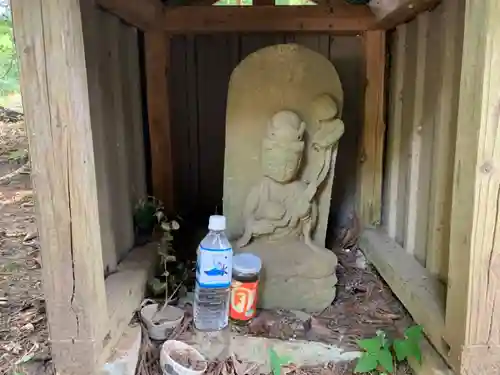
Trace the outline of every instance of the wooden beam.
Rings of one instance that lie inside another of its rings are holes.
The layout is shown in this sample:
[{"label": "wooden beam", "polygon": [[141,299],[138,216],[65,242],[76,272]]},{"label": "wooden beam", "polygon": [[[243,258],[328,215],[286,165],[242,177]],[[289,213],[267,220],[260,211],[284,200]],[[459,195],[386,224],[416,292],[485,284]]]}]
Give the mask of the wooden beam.
[{"label": "wooden beam", "polygon": [[96,173],[96,165],[99,161],[99,150],[94,149],[97,123],[93,121],[89,100],[89,84],[87,69],[96,68],[86,66],[88,54],[84,29],[91,31],[88,9],[91,2],[47,0],[16,0],[12,4],[17,49],[21,67],[21,84],[32,166],[32,176],[36,201],[43,262],[43,286],[48,315],[52,356],[58,374],[92,375],[97,373],[98,358],[103,346],[105,330],[108,321],[104,278],[102,221],[107,220],[100,209],[100,174]]},{"label": "wooden beam", "polygon": [[317,6],[264,6],[246,7],[216,6],[190,6],[168,9],[165,13],[163,28],[170,33],[206,33],[239,31],[243,32],[288,31],[325,31],[339,33],[355,34],[371,28],[375,21],[375,17],[367,6],[355,6],[347,4],[340,4],[332,8]]},{"label": "wooden beam", "polygon": [[448,355],[448,349],[442,339],[445,321],[445,290],[443,285],[410,254],[405,251],[402,247],[392,240],[381,230],[365,230],[360,239],[360,247],[368,259],[375,267],[397,297],[402,302],[417,324],[422,325],[427,336],[436,349],[445,359]]},{"label": "wooden beam", "polygon": [[496,0],[466,0],[465,21],[458,116],[451,223],[449,275],[445,338],[449,343],[455,367],[460,374],[488,374],[499,373],[500,365],[500,190],[500,93],[500,23],[500,2]]},{"label": "wooden beam", "polygon": [[420,13],[431,9],[439,4],[441,0],[370,0],[369,7],[371,8],[377,19],[377,27],[387,29],[391,29],[414,18]]},{"label": "wooden beam", "polygon": [[182,1],[184,0],[179,0],[180,4],[178,5],[185,5],[194,6],[192,5],[201,6],[210,6],[217,2],[217,0],[188,0],[188,2]]},{"label": "wooden beam", "polygon": [[169,0],[166,6],[165,10],[167,11],[174,8],[182,6],[194,6],[192,5],[201,6],[210,6],[217,2],[217,0]]},{"label": "wooden beam", "polygon": [[383,173],[383,158],[385,134],[385,121],[384,117],[385,101],[385,68],[386,54],[385,31],[367,31],[364,36],[366,73],[366,79],[364,121],[360,151],[360,175],[358,181],[358,205],[360,217],[364,225],[371,226],[380,225],[381,219]]},{"label": "wooden beam", "polygon": [[253,6],[274,6],[275,4],[275,0],[253,0]]},{"label": "wooden beam", "polygon": [[145,49],[147,92],[147,101],[150,145],[151,151],[151,168],[153,187],[153,195],[163,202],[167,211],[171,213],[174,209],[173,163],[171,139],[169,84],[168,78],[170,63],[170,37],[162,31],[150,31],[145,34]]},{"label": "wooden beam", "polygon": [[101,7],[107,11],[114,14],[126,22],[143,30],[149,30],[157,27],[163,18],[164,6],[160,0],[96,0],[96,3]]}]

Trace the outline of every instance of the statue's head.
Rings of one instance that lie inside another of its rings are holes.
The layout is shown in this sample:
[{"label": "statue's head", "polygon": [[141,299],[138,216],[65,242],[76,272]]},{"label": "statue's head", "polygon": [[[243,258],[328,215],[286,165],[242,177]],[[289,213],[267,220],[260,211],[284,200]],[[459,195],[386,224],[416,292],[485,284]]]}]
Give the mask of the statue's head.
[{"label": "statue's head", "polygon": [[267,135],[263,142],[262,158],[263,170],[263,174],[280,183],[287,183],[294,180],[299,169],[304,149],[303,135],[305,130],[305,124],[296,113],[287,110],[278,112],[272,116],[268,126]]}]

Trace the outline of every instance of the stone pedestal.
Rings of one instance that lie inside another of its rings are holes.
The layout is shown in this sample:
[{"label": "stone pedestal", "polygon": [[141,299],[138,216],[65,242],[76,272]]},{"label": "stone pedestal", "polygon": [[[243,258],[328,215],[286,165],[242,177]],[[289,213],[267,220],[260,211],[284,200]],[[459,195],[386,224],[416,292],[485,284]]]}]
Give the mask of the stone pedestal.
[{"label": "stone pedestal", "polygon": [[281,308],[291,310],[301,310],[313,313],[320,312],[330,305],[335,298],[337,278],[335,273],[337,258],[334,253],[327,250],[320,252],[314,251],[300,242],[291,240],[278,242],[255,241],[242,249],[234,247],[235,253],[242,252],[249,252],[259,256],[262,260],[263,268],[261,272],[261,280],[259,288],[259,308],[272,309]]}]

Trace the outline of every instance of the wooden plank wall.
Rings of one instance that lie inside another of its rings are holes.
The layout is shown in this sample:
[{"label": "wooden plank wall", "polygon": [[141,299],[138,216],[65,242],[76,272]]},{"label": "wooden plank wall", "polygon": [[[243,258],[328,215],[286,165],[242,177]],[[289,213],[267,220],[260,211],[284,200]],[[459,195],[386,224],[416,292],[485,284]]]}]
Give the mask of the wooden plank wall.
[{"label": "wooden plank wall", "polygon": [[298,43],[322,54],[332,61],[338,71],[345,93],[345,103],[343,119],[346,124],[346,132],[340,143],[332,205],[333,218],[337,217],[336,213],[345,212],[353,205],[356,192],[356,177],[359,164],[358,159],[359,134],[363,120],[364,96],[364,53],[362,39],[358,37],[334,37],[318,34],[227,34],[184,36],[176,36],[171,39],[170,100],[174,167],[175,195],[177,199],[177,211],[182,214],[195,213],[197,217],[205,217],[217,211],[221,213],[223,190],[223,175],[226,101],[228,84],[231,73],[238,63],[251,53],[266,46],[282,43]]},{"label": "wooden plank wall", "polygon": [[421,14],[414,20],[397,28],[391,36],[391,56],[389,78],[390,93],[388,115],[388,131],[385,167],[383,225],[389,235],[433,274],[443,281],[447,282],[454,153],[455,148],[464,20],[464,0],[445,0],[432,11]]},{"label": "wooden plank wall", "polygon": [[103,231],[106,241],[103,253],[104,268],[107,273],[115,271],[119,261],[123,259],[134,245],[133,221],[132,217],[134,204],[146,194],[146,189],[142,105],[139,61],[138,38],[137,29],[123,23],[116,17],[104,11],[95,10],[96,23],[102,32],[99,45],[93,44],[94,54],[98,64],[99,95],[93,95],[91,108],[95,110],[100,123],[97,128],[102,134],[100,144],[96,145],[101,157],[96,163],[97,173],[101,174],[107,183],[101,194],[106,195],[102,200],[108,203],[102,207],[108,220]]}]

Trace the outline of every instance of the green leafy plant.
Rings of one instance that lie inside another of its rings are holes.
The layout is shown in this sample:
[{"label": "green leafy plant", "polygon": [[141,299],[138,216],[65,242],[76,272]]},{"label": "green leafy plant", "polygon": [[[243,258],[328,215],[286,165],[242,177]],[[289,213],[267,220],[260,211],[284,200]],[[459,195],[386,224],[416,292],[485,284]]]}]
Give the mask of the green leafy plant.
[{"label": "green leafy plant", "polygon": [[421,364],[422,358],[420,343],[423,338],[423,332],[421,326],[416,325],[408,328],[405,331],[403,339],[395,339],[393,344],[393,348],[398,362],[411,359],[412,357]]},{"label": "green leafy plant", "polygon": [[156,218],[157,222],[163,233],[158,250],[158,255],[160,256],[162,268],[163,268],[162,279],[158,278],[154,278],[150,283],[150,286],[157,291],[163,289],[165,293],[165,301],[162,307],[158,309],[157,313],[153,317],[153,322],[154,322],[159,312],[167,307],[181,286],[182,286],[183,280],[181,280],[171,294],[169,294],[169,280],[171,280],[170,273],[168,270],[168,263],[177,262],[177,258],[172,243],[174,239],[173,232],[179,230],[180,226],[176,220],[169,220],[161,208],[154,213],[154,217]]},{"label": "green leafy plant", "polygon": [[[147,282],[154,296],[165,293],[165,301],[162,306],[158,305],[158,309],[152,319],[156,323],[159,316],[159,312],[167,308],[173,298],[182,286],[185,280],[185,268],[183,264],[178,262],[173,245],[174,236],[174,232],[180,229],[180,225],[177,220],[167,217],[164,211],[164,207],[161,201],[154,197],[148,196],[138,201],[134,209],[133,219],[136,238],[136,243],[140,241],[148,242],[152,237],[153,233],[162,233],[159,239],[158,254],[160,258],[161,273]],[[168,267],[170,263],[175,263],[176,270],[183,270],[181,280],[177,280],[177,275],[171,274],[172,267]]]},{"label": "green leafy plant", "polygon": [[273,348],[269,348],[269,353],[270,363],[273,375],[281,375],[281,371],[282,367],[287,365],[291,363],[291,357],[287,356],[279,356]]},{"label": "green leafy plant", "polygon": [[133,219],[135,236],[136,238],[136,243],[147,242],[150,238],[155,228],[158,224],[157,213],[163,211],[163,205],[161,201],[154,197],[149,196],[139,200],[134,207]]},{"label": "green leafy plant", "polygon": [[358,345],[364,351],[358,361],[354,371],[356,373],[367,373],[375,371],[381,374],[394,374],[396,368],[398,363],[414,358],[420,363],[421,361],[421,349],[420,345],[423,335],[421,326],[417,325],[405,329],[404,338],[398,338],[391,341],[383,331],[378,331],[375,337],[358,341]]}]

